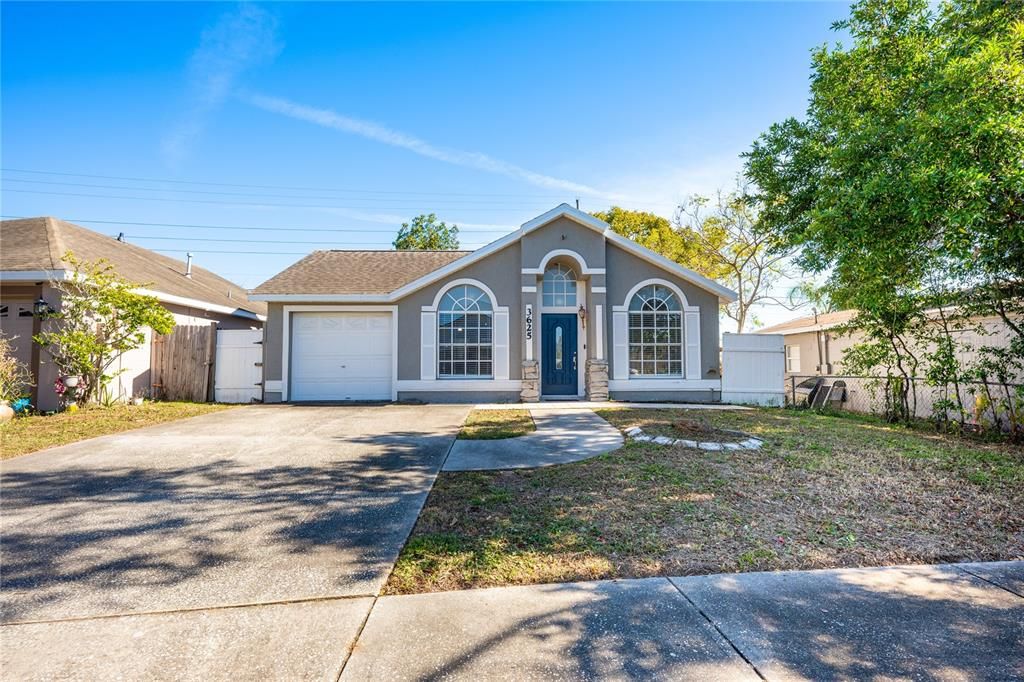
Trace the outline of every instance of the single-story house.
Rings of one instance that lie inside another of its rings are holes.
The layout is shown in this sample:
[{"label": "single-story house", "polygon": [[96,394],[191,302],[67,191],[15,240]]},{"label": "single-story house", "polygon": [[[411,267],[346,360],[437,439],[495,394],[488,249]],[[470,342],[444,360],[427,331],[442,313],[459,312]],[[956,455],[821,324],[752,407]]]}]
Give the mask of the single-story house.
[{"label": "single-story house", "polygon": [[[757,330],[753,333],[783,335],[785,352],[785,376],[788,381],[791,377],[840,376],[850,373],[843,368],[842,363],[845,352],[863,338],[861,332],[843,330],[857,315],[853,309],[800,317],[786,322]],[[959,362],[966,364],[977,359],[976,349],[982,346],[1006,347],[1010,344],[1011,334],[1004,321],[996,316],[976,316],[965,328],[954,331],[957,341],[957,351]]]},{"label": "single-story house", "polygon": [[[68,252],[85,261],[107,260],[119,275],[131,281],[145,285],[145,292],[155,296],[173,314],[178,325],[210,325],[213,321],[222,329],[261,328],[265,320],[266,304],[249,300],[243,288],[205,269],[52,217],[0,221],[0,329],[12,342],[16,357],[31,368],[36,385],[32,389],[32,402],[41,412],[58,408],[58,397],[51,388],[58,377],[58,371],[44,350],[31,340],[46,325],[58,323],[33,313],[38,304],[60,311],[61,293],[50,283],[70,279],[74,272],[64,259]],[[150,390],[150,337],[142,347],[124,354],[117,369],[122,371],[112,388],[120,398]]]},{"label": "single-story house", "polygon": [[607,223],[564,203],[477,251],[316,251],[257,287],[249,298],[269,304],[264,339],[264,401],[418,400],[444,402],[511,401],[574,397],[596,399],[715,401],[720,398],[719,306],[737,298],[733,291],[615,233]]}]

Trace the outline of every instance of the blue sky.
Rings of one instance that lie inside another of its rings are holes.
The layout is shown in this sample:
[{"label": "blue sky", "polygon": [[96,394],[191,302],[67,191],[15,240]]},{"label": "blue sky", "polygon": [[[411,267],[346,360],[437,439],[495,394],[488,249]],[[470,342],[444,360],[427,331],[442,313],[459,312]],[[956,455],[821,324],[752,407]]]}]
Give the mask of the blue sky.
[{"label": "blue sky", "polygon": [[[838,39],[828,26],[848,13],[845,3],[524,4],[403,4],[3,3],[2,8],[2,213],[6,216],[55,215],[181,258],[190,249],[200,263],[250,288],[315,248],[388,248],[401,221],[424,211],[463,226],[463,246],[481,246],[559,202],[579,199],[584,210],[599,210],[615,203],[671,216],[681,198],[729,186],[741,165],[739,155],[772,122],[804,113],[812,47]],[[766,310],[759,315],[765,323],[787,318],[791,312]]]}]

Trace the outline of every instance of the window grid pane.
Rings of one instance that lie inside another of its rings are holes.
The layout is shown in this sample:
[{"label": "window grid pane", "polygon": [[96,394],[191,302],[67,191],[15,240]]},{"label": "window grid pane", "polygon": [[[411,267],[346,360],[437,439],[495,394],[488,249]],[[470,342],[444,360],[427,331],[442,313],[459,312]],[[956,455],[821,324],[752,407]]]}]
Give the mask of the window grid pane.
[{"label": "window grid pane", "polygon": [[682,376],[682,319],[680,301],[670,289],[659,285],[650,285],[640,290],[630,301],[628,323],[629,357],[630,376]]},{"label": "window grid pane", "polygon": [[542,305],[546,307],[575,307],[577,300],[577,284],[575,272],[569,267],[559,264],[547,269],[544,273],[542,287]]},{"label": "window grid pane", "polygon": [[493,349],[492,345],[493,323],[490,300],[486,294],[478,288],[470,285],[460,285],[447,292],[443,298],[438,315],[438,376],[448,378],[491,378],[493,370]]}]

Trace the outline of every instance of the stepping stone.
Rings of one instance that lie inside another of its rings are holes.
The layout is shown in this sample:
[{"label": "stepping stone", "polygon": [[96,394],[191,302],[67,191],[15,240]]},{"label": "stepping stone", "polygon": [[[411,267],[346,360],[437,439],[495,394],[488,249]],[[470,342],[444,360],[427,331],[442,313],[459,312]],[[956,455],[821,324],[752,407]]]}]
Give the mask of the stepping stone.
[{"label": "stepping stone", "polygon": [[722,450],[722,444],[717,442],[699,442],[699,448],[704,450],[711,451],[717,451]]},{"label": "stepping stone", "polygon": [[674,439],[662,436],[658,436],[653,439],[653,442],[660,445],[671,445],[675,443]]}]

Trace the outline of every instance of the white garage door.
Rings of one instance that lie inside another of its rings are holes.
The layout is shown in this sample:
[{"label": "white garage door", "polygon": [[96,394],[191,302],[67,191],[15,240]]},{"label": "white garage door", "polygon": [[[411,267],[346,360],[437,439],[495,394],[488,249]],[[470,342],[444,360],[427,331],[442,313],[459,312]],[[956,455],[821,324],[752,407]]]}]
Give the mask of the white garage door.
[{"label": "white garage door", "polygon": [[291,401],[372,400],[392,400],[392,313],[305,312],[292,314],[291,358],[290,363]]}]

